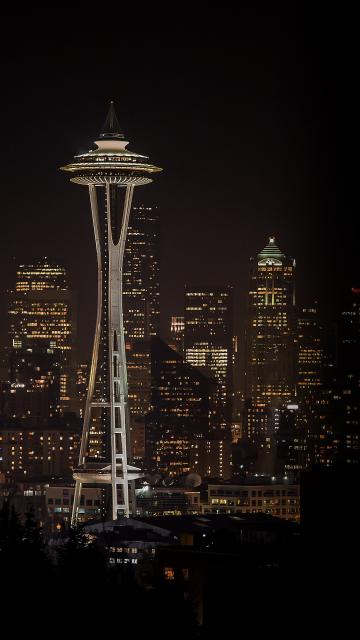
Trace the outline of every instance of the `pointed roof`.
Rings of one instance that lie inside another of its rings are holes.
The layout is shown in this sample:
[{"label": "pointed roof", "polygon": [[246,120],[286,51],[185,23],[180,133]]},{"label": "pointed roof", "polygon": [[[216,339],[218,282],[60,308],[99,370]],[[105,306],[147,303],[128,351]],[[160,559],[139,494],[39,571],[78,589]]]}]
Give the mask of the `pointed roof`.
[{"label": "pointed roof", "polygon": [[115,107],[113,99],[110,103],[109,110],[101,133],[99,137],[103,139],[117,139],[124,140],[124,135],[120,126]]},{"label": "pointed roof", "polygon": [[277,246],[275,241],[275,237],[271,236],[270,235],[268,244],[264,248],[257,256],[259,261],[277,261],[281,261],[285,256]]}]

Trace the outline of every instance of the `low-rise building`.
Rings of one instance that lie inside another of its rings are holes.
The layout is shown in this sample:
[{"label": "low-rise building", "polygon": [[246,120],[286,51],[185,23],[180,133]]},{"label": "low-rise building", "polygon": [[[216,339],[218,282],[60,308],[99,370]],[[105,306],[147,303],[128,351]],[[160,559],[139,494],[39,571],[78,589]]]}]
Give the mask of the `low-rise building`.
[{"label": "low-rise building", "polygon": [[227,514],[262,513],[288,520],[296,521],[300,521],[300,486],[297,484],[290,484],[285,481],[281,483],[275,481],[268,484],[208,484],[206,502],[202,502],[202,513],[207,514]]},{"label": "low-rise building", "polygon": [[197,514],[201,512],[200,497],[200,490],[193,490],[183,487],[151,487],[147,485],[137,491],[136,501],[137,509],[137,515],[142,516],[180,515],[187,514]]}]

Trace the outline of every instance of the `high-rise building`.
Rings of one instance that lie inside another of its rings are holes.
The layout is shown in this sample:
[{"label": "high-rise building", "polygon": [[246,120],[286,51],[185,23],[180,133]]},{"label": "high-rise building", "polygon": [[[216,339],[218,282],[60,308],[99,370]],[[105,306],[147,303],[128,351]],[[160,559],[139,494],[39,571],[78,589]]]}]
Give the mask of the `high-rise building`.
[{"label": "high-rise building", "polygon": [[131,457],[140,463],[145,458],[145,417],[150,409],[150,337],[159,334],[160,298],[160,281],[159,277],[160,249],[159,217],[156,208],[141,204],[133,207],[128,229],[124,255],[123,288],[124,331],[125,335],[129,394]]},{"label": "high-rise building", "polygon": [[298,313],[297,324],[298,328],[297,333],[297,373],[296,380],[297,394],[298,398],[305,401],[312,398],[318,387],[322,386],[324,381],[323,377],[325,360],[325,343],[324,328],[319,318],[319,314],[317,301],[310,307],[304,308]]},{"label": "high-rise building", "polygon": [[62,416],[49,419],[46,425],[33,427],[30,421],[22,422],[15,419],[0,420],[0,469],[5,473],[7,478],[13,478],[17,479],[32,478],[50,480],[52,476],[60,476],[71,479],[72,469],[76,464],[79,453],[81,422],[73,414],[66,417]]},{"label": "high-rise building", "polygon": [[304,408],[299,404],[294,402],[279,409],[279,423],[276,435],[276,462],[274,466],[276,474],[285,475],[290,475],[297,478],[300,472],[306,469],[308,464],[308,430],[309,422]]},{"label": "high-rise building", "polygon": [[246,436],[258,446],[262,453],[275,454],[274,436],[279,427],[280,418],[279,409],[294,399],[295,385],[295,262],[292,258],[287,258],[277,246],[274,237],[270,237],[268,243],[255,259],[250,258],[250,278],[249,301],[246,335],[246,346],[247,358],[245,376],[245,393],[248,401],[249,412],[245,419]]},{"label": "high-rise building", "polygon": [[185,361],[180,354],[169,347],[159,338],[151,338],[151,410],[147,418],[146,429],[146,465],[149,472],[161,473],[169,477],[175,477],[189,472],[191,468],[190,453],[193,441],[205,437],[209,430],[209,422],[210,398],[214,384],[200,372]]},{"label": "high-rise building", "polygon": [[232,443],[229,439],[213,438],[204,438],[196,440],[192,444],[190,457],[191,465],[191,471],[198,473],[202,479],[208,477],[213,479],[230,480],[232,477]]},{"label": "high-rise building", "polygon": [[128,377],[130,418],[131,446],[132,459],[142,463],[145,457],[145,431],[146,417],[150,410],[151,404],[151,344],[150,340],[133,339],[126,342],[126,356]]},{"label": "high-rise building", "polygon": [[123,282],[124,331],[126,340],[133,339],[146,339],[159,333],[160,303],[160,291],[159,268],[160,253],[159,242],[159,218],[156,208],[143,205],[133,206],[127,234],[124,259]]},{"label": "high-rise building", "polygon": [[327,336],[323,370],[321,372],[321,385],[316,387],[310,400],[306,399],[306,410],[308,443],[307,450],[308,468],[317,467],[349,466],[360,465],[360,436],[359,432],[360,416],[360,291],[354,288],[342,308],[336,324],[336,341],[335,348],[329,348],[327,343],[333,342]]},{"label": "high-rise building", "polygon": [[359,375],[360,371],[360,289],[356,288],[352,288],[351,293],[347,296],[347,300],[343,304],[343,308],[339,315],[338,327],[337,363],[340,371],[345,374],[350,373],[354,375]]},{"label": "high-rise building", "polygon": [[318,447],[316,431],[317,411],[327,400],[326,390],[324,388],[326,367],[329,366],[327,344],[327,333],[323,324],[319,317],[318,303],[316,301],[310,306],[299,310],[297,320],[296,348],[297,358],[296,385],[296,411],[283,411],[278,442],[278,457],[285,465],[285,470],[296,469],[303,470],[311,466],[315,451]]},{"label": "high-rise building", "polygon": [[172,316],[171,319],[170,333],[171,339],[171,344],[180,354],[184,354],[184,336],[185,326],[184,317],[180,316]]},{"label": "high-rise building", "polygon": [[341,443],[340,454],[341,463],[360,465],[360,289],[352,288],[351,295],[340,316],[338,338],[338,355],[337,359],[338,379],[337,387],[342,399],[341,413],[338,417],[336,430],[337,436]]},{"label": "high-rise building", "polygon": [[75,412],[80,418],[84,417],[85,406],[89,380],[89,365],[86,363],[79,363],[76,369],[75,376],[75,400],[74,404]]},{"label": "high-rise building", "polygon": [[9,353],[9,365],[10,381],[5,395],[6,401],[3,412],[5,416],[16,418],[34,428],[38,427],[43,428],[51,418],[61,414],[60,396],[62,367],[61,349],[51,348],[35,341],[32,347],[12,348]]},{"label": "high-rise building", "polygon": [[233,296],[232,287],[228,286],[216,288],[187,286],[185,291],[184,340],[184,348],[186,361],[205,375],[214,379],[216,383],[216,390],[213,397],[211,412],[211,425],[213,429],[229,429],[229,435],[232,415],[233,377]]},{"label": "high-rise building", "polygon": [[[60,378],[58,411],[68,409],[72,390],[72,372],[74,341],[76,326],[76,311],[73,292],[68,288],[66,272],[64,266],[45,257],[28,262],[22,262],[17,266],[15,287],[10,296],[9,312],[11,344],[10,353],[12,384],[25,384],[29,392],[48,386],[47,378],[53,379],[54,366],[58,370]],[[54,360],[54,365],[49,361]]]}]

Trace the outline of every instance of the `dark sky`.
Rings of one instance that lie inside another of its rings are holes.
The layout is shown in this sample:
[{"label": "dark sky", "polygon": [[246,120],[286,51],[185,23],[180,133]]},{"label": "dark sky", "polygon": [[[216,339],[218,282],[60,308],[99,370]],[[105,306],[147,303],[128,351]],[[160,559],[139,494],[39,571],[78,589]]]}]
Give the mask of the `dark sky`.
[{"label": "dark sky", "polygon": [[[2,92],[1,109],[2,134],[1,203],[1,295],[11,284],[13,256],[51,255],[66,263],[73,287],[78,291],[80,307],[79,325],[81,354],[86,355],[91,341],[95,304],[95,251],[86,189],[69,183],[66,175],[57,170],[78,152],[89,148],[105,120],[109,99],[115,97],[120,120],[132,150],[149,155],[151,160],[165,169],[154,184],[137,190],[136,200],[159,205],[162,224],[162,302],[163,334],[167,329],[169,315],[182,312],[184,283],[234,284],[238,323],[244,316],[249,255],[259,252],[273,233],[284,252],[296,257],[298,302],[319,298],[327,314],[346,287],[360,285],[354,215],[357,205],[351,160],[355,118],[353,99],[356,87],[355,47],[352,43],[351,16],[329,15],[326,5],[303,9],[302,4],[292,3],[292,7],[249,11],[233,21],[211,19],[190,31],[174,20],[163,27],[96,30],[30,35],[2,42],[1,71]],[[6,308],[1,304],[2,325]]]}]

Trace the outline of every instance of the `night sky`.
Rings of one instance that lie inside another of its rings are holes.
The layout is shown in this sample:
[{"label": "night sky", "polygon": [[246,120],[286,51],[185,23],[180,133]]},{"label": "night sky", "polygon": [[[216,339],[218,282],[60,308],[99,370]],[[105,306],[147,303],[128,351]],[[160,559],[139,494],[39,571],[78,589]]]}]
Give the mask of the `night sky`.
[{"label": "night sky", "polygon": [[111,97],[116,101],[119,118],[131,150],[149,155],[152,162],[164,168],[154,184],[136,190],[136,202],[158,205],[161,217],[161,283],[162,329],[165,337],[170,315],[182,313],[184,283],[229,284],[235,285],[237,330],[245,314],[249,256],[261,251],[272,233],[283,251],[297,259],[297,295],[300,305],[318,297],[326,314],[331,314],[345,289],[360,284],[354,214],[358,211],[352,153],[355,117],[354,100],[357,72],[350,16],[330,16],[324,6],[305,10],[294,2],[292,8],[243,13],[233,24],[208,19],[197,29],[187,30],[175,19],[163,28],[135,28],[95,32],[34,34],[2,42],[1,69],[2,94],[1,107],[2,136],[1,203],[1,326],[6,313],[3,293],[11,284],[14,257],[46,255],[66,263],[71,282],[79,297],[80,357],[87,356],[92,340],[96,285],[96,259],[87,189],[69,183],[67,175],[58,170],[76,154],[89,148],[101,129]]}]

